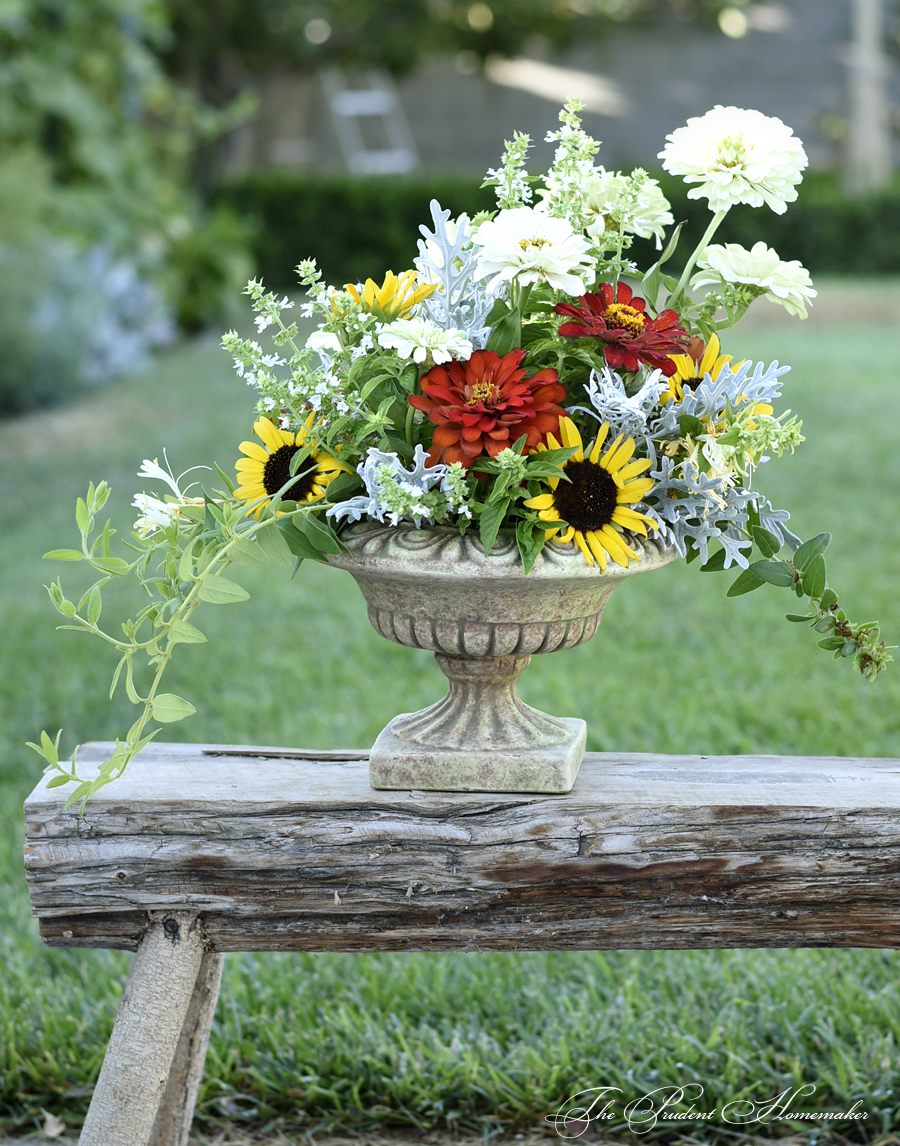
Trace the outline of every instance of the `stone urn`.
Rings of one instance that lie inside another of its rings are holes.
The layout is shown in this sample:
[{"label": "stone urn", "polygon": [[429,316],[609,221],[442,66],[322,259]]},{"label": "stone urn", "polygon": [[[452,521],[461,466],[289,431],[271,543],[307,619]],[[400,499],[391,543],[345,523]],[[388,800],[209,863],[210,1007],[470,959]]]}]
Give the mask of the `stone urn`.
[{"label": "stone urn", "polygon": [[585,750],[586,726],[584,720],[553,717],[521,702],[514,684],[534,654],[569,649],[590,639],[598,628],[605,605],[615,587],[626,577],[660,568],[674,560],[677,554],[654,540],[628,539],[642,559],[624,568],[610,561],[605,572],[588,565],[577,546],[549,541],[528,576],[524,575],[513,535],[501,533],[487,558],[475,533],[462,535],[453,527],[385,526],[375,522],[362,522],[346,528],[340,537],[349,552],[329,557],[329,563],[352,574],[366,599],[370,622],[381,636],[407,647],[431,650],[449,682],[447,697],[426,709],[396,716],[379,735],[370,753],[370,784],[377,789],[564,793],[572,788]]}]

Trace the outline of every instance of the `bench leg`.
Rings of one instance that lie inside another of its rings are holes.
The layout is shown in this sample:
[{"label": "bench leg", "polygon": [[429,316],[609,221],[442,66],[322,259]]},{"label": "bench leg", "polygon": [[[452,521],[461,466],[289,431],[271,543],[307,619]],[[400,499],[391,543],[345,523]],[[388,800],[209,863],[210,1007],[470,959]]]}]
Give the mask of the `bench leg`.
[{"label": "bench leg", "polygon": [[167,1085],[150,1140],[150,1146],[187,1146],[198,1092],[203,1076],[206,1053],[221,982],[224,955],[207,951],[203,956],[198,976],[178,1042]]},{"label": "bench leg", "polygon": [[[151,1146],[180,1146],[185,1142],[202,1069],[221,971],[221,957],[207,955],[198,919],[194,912],[151,912],[151,923],[138,948],[78,1146]],[[158,1118],[160,1135],[154,1139]]]}]

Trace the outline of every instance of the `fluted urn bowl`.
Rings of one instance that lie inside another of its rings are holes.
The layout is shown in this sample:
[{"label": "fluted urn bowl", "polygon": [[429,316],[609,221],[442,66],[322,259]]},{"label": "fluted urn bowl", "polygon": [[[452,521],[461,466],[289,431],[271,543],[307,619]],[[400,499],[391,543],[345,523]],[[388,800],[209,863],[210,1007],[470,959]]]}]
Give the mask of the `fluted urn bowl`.
[{"label": "fluted urn bowl", "polygon": [[568,792],[572,787],[584,752],[586,729],[584,720],[552,717],[521,702],[514,684],[533,654],[554,652],[579,645],[594,636],[611,593],[624,578],[668,565],[677,555],[654,540],[628,539],[641,558],[624,568],[610,561],[605,572],[588,565],[577,546],[549,541],[528,576],[524,574],[513,534],[502,533],[487,557],[476,533],[462,535],[452,527],[383,526],[373,521],[347,527],[341,538],[349,552],[329,557],[330,563],[351,573],[367,601],[369,621],[383,637],[408,647],[431,650],[450,684],[446,698],[420,712],[396,716],[380,734],[370,754],[370,782],[374,788],[461,791]]}]

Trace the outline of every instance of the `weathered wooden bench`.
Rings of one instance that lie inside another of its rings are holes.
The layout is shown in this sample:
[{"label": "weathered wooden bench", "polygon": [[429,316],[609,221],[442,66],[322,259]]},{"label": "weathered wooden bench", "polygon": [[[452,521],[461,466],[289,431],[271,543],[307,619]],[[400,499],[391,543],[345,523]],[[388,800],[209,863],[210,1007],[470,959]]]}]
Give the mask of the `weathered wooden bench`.
[{"label": "weathered wooden bench", "polygon": [[[40,784],[26,803],[26,864],[33,909],[48,945],[131,949],[137,952],[81,1139],[82,1146],[185,1146],[193,1113],[226,951],[325,951],[900,946],[900,760],[587,754],[574,790],[557,796],[372,791],[367,782],[366,753],[154,744],[144,750],[123,779],[101,791],[80,816],[62,810],[65,796]],[[103,758],[109,746],[93,745],[78,759]]]}]

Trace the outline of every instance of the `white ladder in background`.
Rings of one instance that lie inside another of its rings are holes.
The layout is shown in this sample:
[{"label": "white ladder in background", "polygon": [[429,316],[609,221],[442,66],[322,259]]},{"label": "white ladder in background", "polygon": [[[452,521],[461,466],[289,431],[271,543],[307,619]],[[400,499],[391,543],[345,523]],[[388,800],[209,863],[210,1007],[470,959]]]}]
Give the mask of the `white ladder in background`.
[{"label": "white ladder in background", "polygon": [[[386,71],[374,67],[365,69],[361,74],[367,87],[349,88],[347,76],[340,68],[332,67],[322,70],[321,77],[341,151],[349,173],[363,175],[381,175],[404,174],[414,170],[420,165],[417,149],[393,81]],[[386,147],[367,147],[361,120],[380,120],[387,143]]]}]

